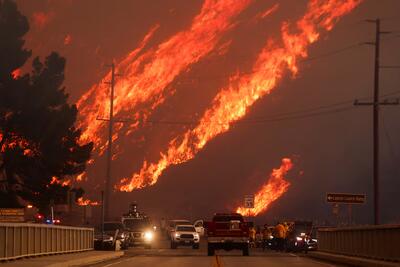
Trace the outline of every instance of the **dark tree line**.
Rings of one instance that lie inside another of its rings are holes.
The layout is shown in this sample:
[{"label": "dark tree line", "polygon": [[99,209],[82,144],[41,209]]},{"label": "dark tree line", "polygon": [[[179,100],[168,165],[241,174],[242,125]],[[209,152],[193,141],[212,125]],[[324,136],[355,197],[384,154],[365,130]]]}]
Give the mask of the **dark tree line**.
[{"label": "dark tree line", "polygon": [[28,20],[19,12],[15,3],[10,0],[0,0],[0,165],[0,206],[7,207],[18,206],[22,199],[44,209],[51,199],[61,202],[65,199],[66,193],[70,188],[56,183],[50,184],[52,177],[56,177],[61,180],[65,178],[79,174],[84,171],[93,147],[92,143],[83,144],[79,143],[81,131],[74,126],[77,118],[77,109],[75,105],[67,104],[68,96],[63,85],[66,60],[56,53],[52,53],[43,62],[38,58],[33,58],[32,71],[16,78],[15,71],[24,66],[32,53],[24,47],[24,36],[29,30]]}]

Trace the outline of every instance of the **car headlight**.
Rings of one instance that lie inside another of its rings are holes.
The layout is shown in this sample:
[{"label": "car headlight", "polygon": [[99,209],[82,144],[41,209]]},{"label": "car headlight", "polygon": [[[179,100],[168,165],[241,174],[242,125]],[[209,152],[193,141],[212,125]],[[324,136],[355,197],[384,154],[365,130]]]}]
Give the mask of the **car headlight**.
[{"label": "car headlight", "polygon": [[199,238],[199,234],[197,233],[195,233],[194,236],[195,238]]},{"label": "car headlight", "polygon": [[125,236],[126,238],[125,233],[123,233],[119,236],[121,236],[121,238],[125,238]]},{"label": "car headlight", "polygon": [[296,237],[297,242],[298,241],[302,241],[304,239],[301,237]]},{"label": "car headlight", "polygon": [[153,238],[153,233],[149,231],[147,231],[146,233],[145,231],[144,237],[146,241],[151,241]]},{"label": "car headlight", "polygon": [[175,237],[180,237],[180,234],[179,233],[175,233]]}]

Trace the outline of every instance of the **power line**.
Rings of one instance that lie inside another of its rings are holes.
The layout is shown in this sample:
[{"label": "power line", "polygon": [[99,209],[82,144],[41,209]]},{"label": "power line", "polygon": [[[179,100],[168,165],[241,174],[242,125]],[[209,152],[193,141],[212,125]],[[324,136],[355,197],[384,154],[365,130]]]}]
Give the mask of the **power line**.
[{"label": "power line", "polygon": [[303,62],[312,61],[336,55],[347,51],[364,45],[364,43],[358,43],[356,44],[351,45],[335,50],[333,50],[329,52],[313,57],[310,57],[305,59],[300,62]]},{"label": "power line", "polygon": [[[350,45],[349,45],[336,49],[327,52],[313,57],[309,57],[301,60],[298,61],[300,62],[306,62],[313,61],[329,57],[334,56],[365,45],[365,43],[355,43]],[[219,75],[199,76],[193,76],[185,78],[179,78],[178,84],[181,83],[186,80],[190,81],[194,81],[196,79],[215,79],[228,78],[234,76],[230,74],[225,74],[227,75]],[[246,74],[250,75],[255,73],[254,71],[250,71],[248,72],[239,72],[239,74]]]},{"label": "power line", "polygon": [[[353,109],[354,100],[347,100],[334,103],[315,107],[293,111],[282,113],[276,113],[269,116],[261,117],[254,117],[243,120],[237,121],[237,123],[254,123],[271,122],[287,120],[299,119],[318,116],[332,114],[342,112]],[[199,121],[160,120],[149,120],[144,123],[157,124],[182,125],[194,125],[199,123]],[[400,90],[395,90],[381,96],[382,98],[384,97],[393,96],[400,93]],[[365,100],[370,99],[370,97],[364,97],[359,99]],[[222,124],[227,124],[225,123],[219,123]]]},{"label": "power line", "polygon": [[[235,123],[240,124],[259,124],[263,123],[283,121],[307,118],[338,113],[354,109],[356,109],[352,106],[348,106],[350,107],[345,107],[328,110],[324,111],[308,113],[309,114],[301,114],[292,116],[280,117],[276,117],[266,118],[254,120],[249,119],[236,121]],[[145,123],[156,124],[181,125],[194,125],[199,123],[199,121],[178,121],[158,120],[160,121],[154,120],[150,120]],[[222,123],[218,122],[217,124],[223,125],[228,123]],[[213,121],[208,121],[211,122]]]},{"label": "power line", "polygon": [[291,116],[278,118],[264,119],[260,120],[248,121],[244,120],[242,121],[243,123],[247,122],[254,123],[260,123],[275,122],[292,120],[303,119],[307,118],[316,117],[324,115],[328,115],[332,114],[341,113],[347,111],[356,109],[354,107],[350,106],[351,107],[346,107],[338,108],[330,110],[323,111],[300,115]]}]

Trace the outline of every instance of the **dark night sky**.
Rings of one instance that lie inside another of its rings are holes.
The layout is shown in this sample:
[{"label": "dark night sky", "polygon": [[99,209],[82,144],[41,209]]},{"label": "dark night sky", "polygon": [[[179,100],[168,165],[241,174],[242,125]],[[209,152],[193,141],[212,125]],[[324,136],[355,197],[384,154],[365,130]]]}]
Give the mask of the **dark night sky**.
[{"label": "dark night sky", "polygon": [[[307,118],[259,124],[237,124],[231,131],[216,138],[193,160],[167,170],[155,186],[131,193],[116,193],[114,215],[124,211],[131,200],[137,200],[144,209],[161,216],[201,217],[209,215],[215,211],[232,208],[241,203],[243,195],[256,191],[272,168],[279,166],[281,157],[297,155],[296,168],[288,179],[293,183],[288,192],[260,218],[270,220],[277,218],[330,219],[331,207],[324,201],[326,192],[350,192],[367,194],[368,204],[354,209],[356,220],[361,223],[371,222],[372,214],[372,109],[367,107],[359,107],[345,111]],[[106,65],[114,59],[119,60],[132,50],[154,24],[161,25],[148,47],[156,45],[180,30],[187,28],[202,5],[202,0],[116,0],[39,0],[33,1],[17,0],[20,10],[30,19],[31,29],[27,36],[27,47],[33,50],[34,55],[44,56],[55,50],[67,58],[66,84],[72,103],[108,72]],[[358,9],[343,18],[333,31],[326,35],[310,49],[310,57],[319,59],[303,62],[297,79],[285,78],[271,95],[265,97],[254,105],[247,117],[267,116],[327,105],[372,95],[373,83],[373,46],[360,46],[338,54],[325,57],[317,57],[353,44],[374,40],[374,26],[361,21],[368,18],[384,17],[383,29],[400,33],[400,0],[365,0]],[[250,67],[258,51],[269,37],[278,37],[280,24],[285,20],[295,20],[304,13],[307,0],[257,0],[237,20],[240,24],[223,38],[234,40],[226,56],[207,56],[176,80],[195,79],[194,83],[176,84],[177,93],[155,112],[154,118],[184,120],[195,112],[201,113],[221,86],[226,85],[226,76],[238,69],[244,70]],[[384,222],[400,222],[399,196],[400,190],[400,126],[399,121],[400,107],[386,107],[382,109],[381,140],[381,181],[383,216]],[[144,131],[145,143],[139,147],[132,145],[114,165],[115,178],[129,174],[140,167],[144,157],[155,157],[165,146],[165,132],[181,132],[181,126],[156,125]],[[382,65],[400,65],[400,39],[389,35],[382,38]],[[381,81],[382,95],[399,89],[400,79],[399,70],[382,70]],[[278,2],[281,6],[275,14],[256,25],[248,19]],[[104,168],[100,159],[96,168],[91,168],[88,187],[100,182]],[[97,193],[88,191],[88,196],[95,198]]]}]

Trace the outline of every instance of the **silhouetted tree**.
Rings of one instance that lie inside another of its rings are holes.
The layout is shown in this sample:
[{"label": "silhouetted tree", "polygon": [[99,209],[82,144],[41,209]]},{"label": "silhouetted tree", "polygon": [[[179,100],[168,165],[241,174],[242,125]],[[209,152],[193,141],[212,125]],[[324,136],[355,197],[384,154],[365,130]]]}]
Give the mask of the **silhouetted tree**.
[{"label": "silhouetted tree", "polygon": [[55,183],[50,184],[52,177],[56,177],[60,180],[83,172],[93,147],[92,143],[84,144],[79,143],[81,132],[74,126],[77,115],[77,107],[67,103],[68,97],[63,86],[65,63],[65,59],[54,53],[50,54],[43,63],[37,57],[32,62],[32,73],[17,77],[13,74],[26,63],[32,53],[23,48],[24,44],[23,36],[28,32],[29,26],[26,18],[19,12],[15,3],[10,0],[0,0],[0,150],[0,206],[15,206],[19,197],[28,201],[41,208],[45,208],[51,199],[62,201],[70,187]]}]

